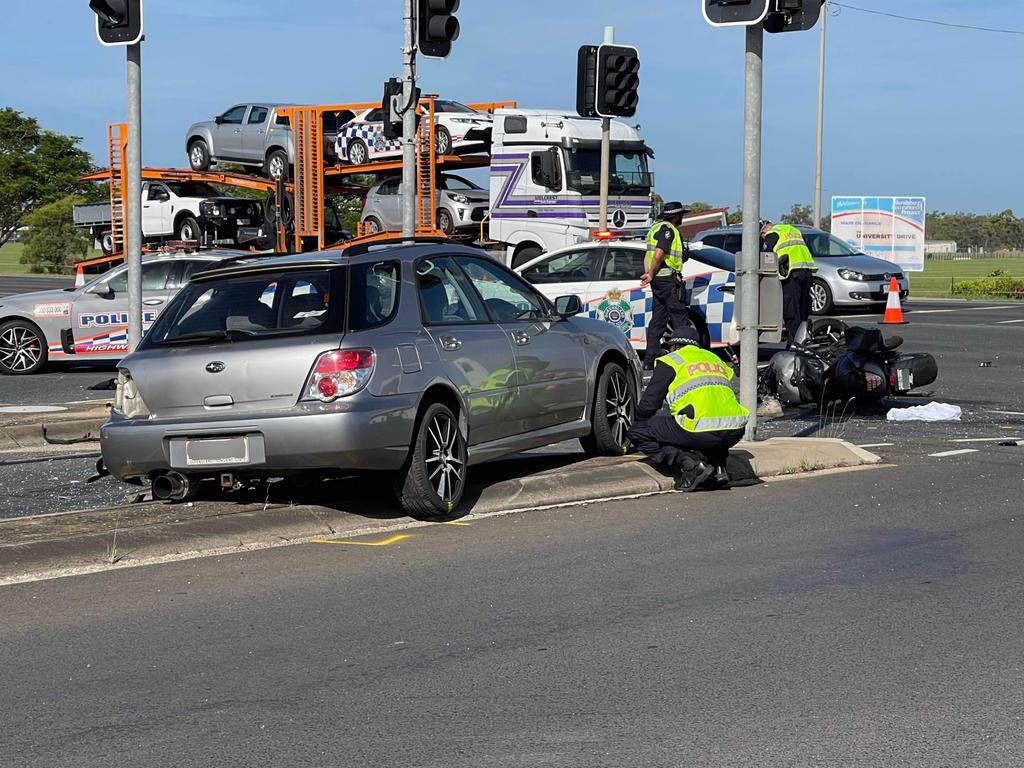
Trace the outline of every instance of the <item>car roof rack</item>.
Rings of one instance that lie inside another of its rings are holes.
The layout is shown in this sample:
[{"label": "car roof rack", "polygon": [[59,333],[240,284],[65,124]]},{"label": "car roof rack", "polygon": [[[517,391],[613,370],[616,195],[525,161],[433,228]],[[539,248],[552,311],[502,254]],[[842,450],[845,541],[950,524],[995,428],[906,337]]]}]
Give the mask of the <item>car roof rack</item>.
[{"label": "car roof rack", "polygon": [[393,238],[380,239],[363,243],[358,243],[345,247],[342,252],[344,256],[356,256],[366,254],[383,247],[392,247],[399,245],[428,244],[432,243],[439,244],[461,244],[451,238],[432,235],[419,235],[409,237],[397,236]]}]

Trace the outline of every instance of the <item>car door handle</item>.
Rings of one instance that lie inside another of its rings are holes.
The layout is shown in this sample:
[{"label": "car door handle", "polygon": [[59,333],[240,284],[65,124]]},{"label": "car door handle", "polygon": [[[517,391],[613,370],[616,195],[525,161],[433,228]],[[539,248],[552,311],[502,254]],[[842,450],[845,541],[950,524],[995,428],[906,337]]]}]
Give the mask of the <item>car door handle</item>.
[{"label": "car door handle", "polygon": [[152,299],[147,299],[142,302],[144,305],[151,306],[159,305],[164,303],[164,299],[156,298],[150,298]]},{"label": "car door handle", "polygon": [[524,331],[515,331],[512,333],[512,337],[515,343],[520,346],[529,344],[531,340],[530,334]]},{"label": "car door handle", "polygon": [[440,336],[439,341],[442,347],[446,351],[456,351],[462,347],[462,342],[457,338],[453,336]]}]

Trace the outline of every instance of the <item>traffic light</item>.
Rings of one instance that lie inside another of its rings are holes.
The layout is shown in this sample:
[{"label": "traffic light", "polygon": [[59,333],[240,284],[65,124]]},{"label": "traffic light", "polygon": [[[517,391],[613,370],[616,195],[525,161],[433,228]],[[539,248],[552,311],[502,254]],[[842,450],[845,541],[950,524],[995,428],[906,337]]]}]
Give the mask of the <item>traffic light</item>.
[{"label": "traffic light", "polygon": [[773,33],[811,30],[817,23],[824,0],[771,0],[771,6],[770,11],[764,22],[764,31]]},{"label": "traffic light", "polygon": [[640,61],[637,49],[631,46],[605,44],[597,47],[596,58],[596,74],[594,112],[601,117],[632,117],[637,113]]},{"label": "traffic light", "polygon": [[419,0],[418,7],[419,11],[417,19],[419,51],[427,57],[444,58],[449,55],[452,43],[459,37],[460,25],[454,14],[459,8],[461,0]]},{"label": "traffic light", "polygon": [[403,91],[402,82],[397,78],[393,77],[385,81],[382,104],[383,120],[383,134],[385,138],[396,139],[402,137],[402,115],[400,109],[404,104],[402,100]]},{"label": "traffic light", "polygon": [[749,26],[758,24],[765,19],[771,0],[703,0],[702,7],[704,17],[707,22],[713,26]]},{"label": "traffic light", "polygon": [[102,44],[108,46],[131,45],[139,42],[143,35],[143,0],[90,0],[89,7],[96,13],[97,37]]},{"label": "traffic light", "polygon": [[579,48],[578,55],[577,84],[577,112],[580,116],[587,117],[596,116],[595,107],[595,98],[597,59],[598,46],[584,45]]}]

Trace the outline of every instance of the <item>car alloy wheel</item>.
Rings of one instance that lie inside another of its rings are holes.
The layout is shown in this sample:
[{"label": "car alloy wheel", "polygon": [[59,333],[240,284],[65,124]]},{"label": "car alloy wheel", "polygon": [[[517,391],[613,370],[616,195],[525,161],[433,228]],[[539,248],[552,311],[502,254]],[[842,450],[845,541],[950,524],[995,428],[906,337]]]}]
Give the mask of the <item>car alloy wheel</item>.
[{"label": "car alloy wheel", "polygon": [[435,153],[438,155],[448,155],[451,151],[452,145],[451,136],[448,130],[441,125],[436,129],[435,136]]},{"label": "car alloy wheel", "polygon": [[29,327],[19,324],[12,324],[3,329],[0,333],[0,368],[8,372],[18,374],[31,372],[41,366],[43,361],[43,346],[40,337]]},{"label": "car alloy wheel", "polygon": [[368,159],[368,152],[366,144],[357,138],[348,145],[347,154],[349,163],[353,165],[361,165],[367,163]]},{"label": "car alloy wheel", "polygon": [[441,412],[434,415],[427,430],[425,463],[427,478],[436,495],[443,503],[452,504],[461,497],[466,462],[465,451],[458,426],[449,414]]},{"label": "car alloy wheel", "polygon": [[198,140],[193,142],[189,149],[189,160],[191,168],[196,171],[204,171],[208,169],[209,165],[209,160],[208,151],[203,141]]},{"label": "car alloy wheel", "polygon": [[276,154],[271,156],[269,164],[269,174],[272,179],[279,179],[284,171],[284,163],[283,159],[280,155]]},{"label": "car alloy wheel", "polygon": [[812,281],[810,289],[811,311],[814,314],[824,314],[828,312],[832,309],[832,301],[829,289],[826,283],[818,278]]},{"label": "car alloy wheel", "polygon": [[440,209],[437,213],[436,220],[438,228],[447,234],[451,234],[454,230],[454,223],[451,215],[446,209]]},{"label": "car alloy wheel", "polygon": [[627,432],[633,422],[635,403],[629,386],[624,374],[617,370],[612,373],[609,379],[608,391],[605,399],[606,403],[606,415],[611,435],[617,444],[625,445]]}]

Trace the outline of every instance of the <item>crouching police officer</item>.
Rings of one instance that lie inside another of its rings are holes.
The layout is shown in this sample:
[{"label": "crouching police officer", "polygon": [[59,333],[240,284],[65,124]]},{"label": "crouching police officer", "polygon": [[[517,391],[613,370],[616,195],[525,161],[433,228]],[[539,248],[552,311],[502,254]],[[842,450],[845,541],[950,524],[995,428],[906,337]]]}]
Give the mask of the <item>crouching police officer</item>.
[{"label": "crouching police officer", "polygon": [[782,282],[783,298],[783,320],[787,333],[787,347],[792,346],[796,339],[799,326],[808,321],[811,311],[811,288],[813,272],[817,271],[817,267],[800,231],[795,227],[784,224],[773,225],[770,221],[762,220],[761,234],[765,247],[777,254],[779,278]]},{"label": "crouching police officer", "polygon": [[669,353],[657,359],[652,378],[637,408],[636,419],[628,434],[633,446],[654,461],[680,469],[674,488],[687,493],[704,485],[723,487],[730,481],[725,467],[728,452],[743,436],[749,413],[738,401],[729,383],[734,374],[732,369],[711,352],[700,348],[696,331],[685,327],[682,332],[675,332],[667,343]]}]

